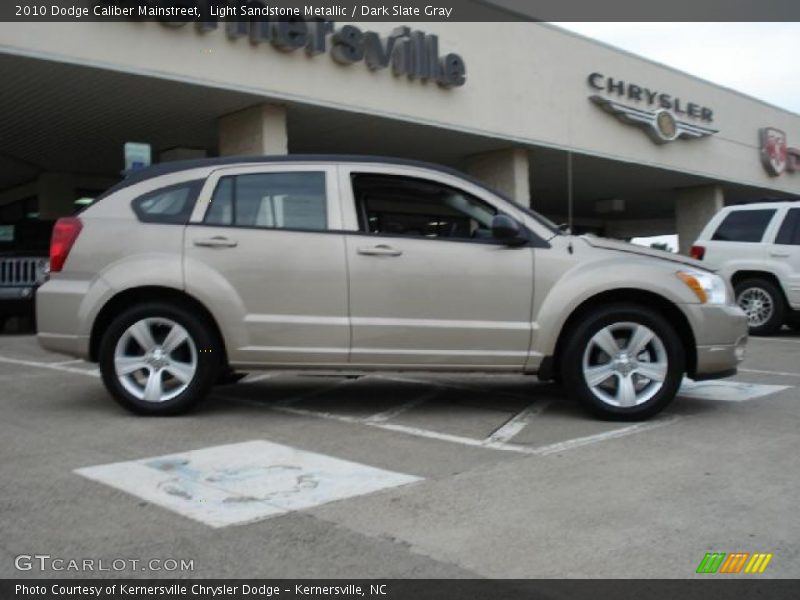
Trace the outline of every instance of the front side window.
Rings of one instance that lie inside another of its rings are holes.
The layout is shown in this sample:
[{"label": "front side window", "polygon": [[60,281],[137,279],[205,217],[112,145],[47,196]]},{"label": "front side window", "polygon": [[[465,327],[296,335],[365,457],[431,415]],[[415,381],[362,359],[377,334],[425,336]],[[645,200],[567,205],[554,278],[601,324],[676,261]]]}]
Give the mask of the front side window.
[{"label": "front side window", "polygon": [[139,219],[145,222],[175,224],[186,224],[194,207],[196,198],[202,183],[201,179],[155,190],[135,199],[132,204],[133,209]]},{"label": "front side window", "polygon": [[775,243],[783,245],[800,245],[800,208],[793,208],[788,211],[776,238]]},{"label": "front side window", "polygon": [[218,182],[204,220],[205,224],[280,229],[321,230],[327,229],[327,216],[325,178],[324,172],[286,172],[250,174],[222,177]]},{"label": "front side window", "polygon": [[439,183],[410,177],[369,174],[352,174],[352,183],[360,230],[369,233],[434,238],[467,239],[491,239],[491,220],[498,212],[494,207],[464,192]]},{"label": "front side window", "polygon": [[750,242],[760,242],[768,225],[775,213],[774,209],[757,210],[738,210],[730,212],[724,219],[717,229],[712,238],[715,241]]}]

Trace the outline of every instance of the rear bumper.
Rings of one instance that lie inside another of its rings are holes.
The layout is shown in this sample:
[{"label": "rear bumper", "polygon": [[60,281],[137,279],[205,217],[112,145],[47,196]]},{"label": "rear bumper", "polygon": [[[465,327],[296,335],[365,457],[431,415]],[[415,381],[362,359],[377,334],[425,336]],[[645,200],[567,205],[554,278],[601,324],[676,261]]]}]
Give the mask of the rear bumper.
[{"label": "rear bumper", "polygon": [[37,341],[44,349],[72,356],[86,360],[89,360],[89,336],[84,336],[57,334],[37,332]]},{"label": "rear bumper", "polygon": [[94,298],[94,294],[108,290],[101,280],[96,280],[91,290],[88,282],[79,280],[59,279],[51,279],[39,288],[36,298],[37,338],[40,345],[48,350],[84,359],[89,359],[90,326],[94,317],[92,310],[96,305]]}]

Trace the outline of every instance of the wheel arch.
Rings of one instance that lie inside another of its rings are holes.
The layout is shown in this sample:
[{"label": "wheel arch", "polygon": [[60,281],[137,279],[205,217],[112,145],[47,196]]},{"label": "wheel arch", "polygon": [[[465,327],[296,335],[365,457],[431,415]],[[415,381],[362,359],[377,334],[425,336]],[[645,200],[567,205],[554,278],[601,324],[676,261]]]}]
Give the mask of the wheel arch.
[{"label": "wheel arch", "polygon": [[600,307],[612,304],[635,304],[647,308],[654,308],[664,316],[674,327],[684,349],[686,371],[689,376],[693,376],[696,371],[697,363],[696,340],[690,324],[684,313],[672,302],[659,294],[635,288],[622,288],[599,293],[585,300],[573,310],[567,318],[557,340],[552,360],[549,366],[550,374],[545,374],[545,378],[550,378],[554,375],[560,373],[561,365],[561,358],[568,339],[574,329],[583,317],[590,312]]},{"label": "wheel arch", "polygon": [[787,307],[789,306],[787,297],[780,280],[775,274],[769,271],[757,270],[747,270],[743,269],[735,272],[731,275],[731,284],[734,288],[740,283],[748,279],[764,279],[775,285],[780,292],[784,303]]},{"label": "wheel arch", "polygon": [[104,333],[116,315],[134,305],[149,302],[164,302],[183,308],[187,308],[207,322],[211,328],[223,353],[223,365],[227,365],[227,353],[225,339],[216,320],[206,306],[194,297],[178,289],[160,286],[144,286],[126,289],[116,294],[106,302],[98,313],[92,325],[89,344],[89,359],[94,362],[98,361],[100,343]]}]

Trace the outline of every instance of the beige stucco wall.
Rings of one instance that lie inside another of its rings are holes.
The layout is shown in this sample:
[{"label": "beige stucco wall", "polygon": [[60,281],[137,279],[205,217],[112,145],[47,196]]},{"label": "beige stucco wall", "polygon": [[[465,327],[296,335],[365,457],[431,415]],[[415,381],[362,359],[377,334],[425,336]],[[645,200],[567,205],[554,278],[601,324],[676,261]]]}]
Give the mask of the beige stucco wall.
[{"label": "beige stucco wall", "polygon": [[[230,41],[222,28],[202,35],[191,26],[173,30],[156,22],[88,23],[6,23],[0,24],[0,51],[52,58],[254,92],[269,98],[298,101],[421,122],[508,139],[516,143],[566,148],[620,160],[694,173],[722,180],[800,194],[800,173],[769,177],[758,160],[758,128],[770,125],[787,131],[791,144],[800,146],[800,116],[547,25],[528,23],[424,23],[418,28],[439,35],[440,53],[457,52],[466,60],[468,82],[463,87],[449,89],[393,76],[390,70],[371,71],[362,63],[340,66],[327,54],[310,57],[302,50],[286,54],[268,44],[254,45],[243,39]],[[623,124],[591,103],[587,76],[594,70],[713,108],[719,133],[709,138],[655,145],[640,129]],[[364,23],[364,30],[390,31],[397,23]]]}]

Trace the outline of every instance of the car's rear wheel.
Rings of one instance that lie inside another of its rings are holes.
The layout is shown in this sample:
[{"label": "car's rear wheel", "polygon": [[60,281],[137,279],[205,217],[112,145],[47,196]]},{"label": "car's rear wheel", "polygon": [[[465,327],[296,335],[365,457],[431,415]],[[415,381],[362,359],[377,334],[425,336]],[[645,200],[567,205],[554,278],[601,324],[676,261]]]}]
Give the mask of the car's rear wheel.
[{"label": "car's rear wheel", "polygon": [[561,358],[561,370],[565,387],[589,412],[603,419],[618,420],[639,420],[648,418],[659,412],[675,397],[683,376],[685,363],[683,346],[679,337],[667,320],[651,309],[633,304],[616,304],[597,308],[582,317],[571,330]]},{"label": "car's rear wheel", "polygon": [[185,412],[206,395],[216,380],[220,367],[221,350],[209,325],[188,311],[169,304],[149,303],[133,307],[122,313],[110,324],[102,338],[99,351],[100,370],[105,385],[114,398],[126,408],[138,414],[151,415],[171,415]]},{"label": "car's rear wheel", "polygon": [[735,288],[736,302],[746,314],[748,319],[749,333],[753,335],[770,335],[776,333],[781,327],[785,319],[786,309],[782,293],[775,284],[766,279],[753,278],[744,280],[736,284]]}]

